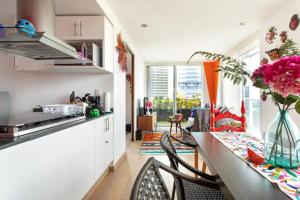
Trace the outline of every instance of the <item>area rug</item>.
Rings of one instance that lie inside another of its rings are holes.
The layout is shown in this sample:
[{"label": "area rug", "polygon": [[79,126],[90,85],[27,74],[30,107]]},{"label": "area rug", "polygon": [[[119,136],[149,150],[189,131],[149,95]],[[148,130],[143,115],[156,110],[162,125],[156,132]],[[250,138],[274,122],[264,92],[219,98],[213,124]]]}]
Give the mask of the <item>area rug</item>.
[{"label": "area rug", "polygon": [[[160,144],[160,139],[163,134],[163,132],[154,132],[153,135],[149,132],[147,132],[146,134],[145,132],[143,139],[140,149],[139,153],[145,155],[161,155],[165,154],[165,153],[161,147]],[[194,153],[194,149],[193,148],[180,143],[174,140],[172,140],[172,144],[173,144],[178,154],[192,154]],[[182,137],[175,133],[173,133],[171,134],[175,136],[179,138],[177,139],[182,139]]]}]

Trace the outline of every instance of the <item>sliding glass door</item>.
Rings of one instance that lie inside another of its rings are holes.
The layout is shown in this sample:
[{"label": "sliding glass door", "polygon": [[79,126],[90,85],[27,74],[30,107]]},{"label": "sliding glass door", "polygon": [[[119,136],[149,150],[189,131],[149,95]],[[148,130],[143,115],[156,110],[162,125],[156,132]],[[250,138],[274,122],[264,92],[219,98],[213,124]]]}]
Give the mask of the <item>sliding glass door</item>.
[{"label": "sliding glass door", "polygon": [[158,127],[169,127],[170,125],[167,121],[168,117],[178,113],[183,113],[185,117],[185,122],[188,117],[192,107],[198,107],[201,105],[202,93],[202,72],[200,66],[148,66],[148,96],[153,102],[154,107],[154,111],[157,112],[158,122]]}]

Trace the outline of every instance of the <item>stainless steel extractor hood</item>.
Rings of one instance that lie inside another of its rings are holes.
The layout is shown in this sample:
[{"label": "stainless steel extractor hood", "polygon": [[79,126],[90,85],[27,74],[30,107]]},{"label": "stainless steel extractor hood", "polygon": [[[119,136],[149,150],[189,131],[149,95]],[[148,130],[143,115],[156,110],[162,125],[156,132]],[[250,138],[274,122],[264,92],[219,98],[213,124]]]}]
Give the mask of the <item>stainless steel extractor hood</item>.
[{"label": "stainless steel extractor hood", "polygon": [[81,59],[75,48],[60,40],[54,37],[54,0],[17,0],[17,19],[27,19],[31,21],[34,25],[37,31],[37,35],[30,37],[25,34],[15,31],[7,33],[5,37],[0,38],[0,51],[29,58],[36,60],[47,60],[70,59]]}]

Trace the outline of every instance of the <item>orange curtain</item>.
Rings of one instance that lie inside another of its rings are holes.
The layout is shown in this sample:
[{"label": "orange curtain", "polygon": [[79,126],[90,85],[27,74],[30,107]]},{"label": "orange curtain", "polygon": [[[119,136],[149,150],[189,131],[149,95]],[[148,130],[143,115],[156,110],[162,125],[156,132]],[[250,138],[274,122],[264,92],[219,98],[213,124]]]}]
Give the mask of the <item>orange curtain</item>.
[{"label": "orange curtain", "polygon": [[215,61],[205,61],[203,62],[206,79],[208,90],[210,101],[211,104],[212,102],[215,106],[217,101],[218,88],[219,72],[216,72],[216,69],[217,71],[219,65],[219,61],[217,60]]}]

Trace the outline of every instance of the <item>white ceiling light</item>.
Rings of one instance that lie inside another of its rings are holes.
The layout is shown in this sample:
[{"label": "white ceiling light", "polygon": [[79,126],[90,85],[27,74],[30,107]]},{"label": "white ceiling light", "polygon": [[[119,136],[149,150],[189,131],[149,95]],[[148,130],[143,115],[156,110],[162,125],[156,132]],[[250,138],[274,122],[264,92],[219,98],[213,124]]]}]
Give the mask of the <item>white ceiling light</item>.
[{"label": "white ceiling light", "polygon": [[149,26],[146,24],[141,24],[140,26],[143,28],[147,28]]},{"label": "white ceiling light", "polygon": [[247,22],[243,21],[238,24],[241,26],[245,26],[247,24],[245,23]]}]

